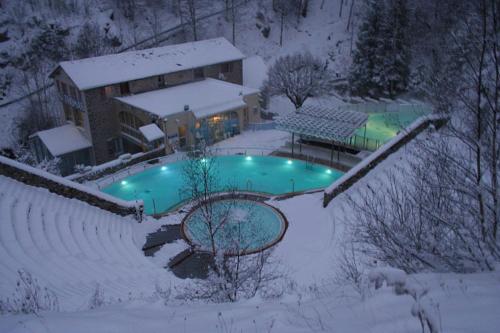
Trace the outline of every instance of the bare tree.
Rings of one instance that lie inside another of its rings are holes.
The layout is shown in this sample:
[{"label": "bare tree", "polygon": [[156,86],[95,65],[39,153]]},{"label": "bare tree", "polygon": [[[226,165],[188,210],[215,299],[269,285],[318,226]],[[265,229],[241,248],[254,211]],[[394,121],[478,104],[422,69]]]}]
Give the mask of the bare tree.
[{"label": "bare tree", "polygon": [[37,314],[42,311],[59,311],[59,304],[58,299],[55,293],[46,287],[42,287],[37,280],[29,272],[22,270],[18,270],[18,278],[16,287],[11,296],[0,299],[0,313],[29,314]]},{"label": "bare tree", "polygon": [[410,272],[424,269],[464,272],[474,270],[491,270],[500,256],[498,239],[499,207],[498,157],[499,151],[499,110],[498,15],[498,2],[486,0],[466,4],[467,10],[461,9],[461,14],[447,29],[448,33],[441,35],[441,48],[436,48],[423,85],[423,90],[434,105],[436,112],[450,119],[447,125],[418,143],[412,152],[415,157],[405,169],[386,177],[383,182],[363,188],[362,192],[350,201],[355,215],[352,223],[359,246],[373,257]]},{"label": "bare tree", "polygon": [[184,169],[184,175],[187,186],[196,208],[195,217],[199,224],[187,225],[188,232],[192,234],[198,234],[202,239],[195,250],[206,251],[210,253],[209,273],[207,278],[196,282],[193,288],[189,287],[186,291],[186,298],[204,299],[216,302],[233,302],[239,299],[253,297],[258,291],[262,291],[266,296],[279,296],[285,288],[277,281],[285,277],[278,264],[268,265],[271,255],[271,251],[262,251],[249,255],[251,243],[249,240],[258,241],[261,234],[257,228],[257,224],[248,224],[248,221],[258,219],[252,205],[242,205],[237,203],[237,197],[232,186],[223,186],[219,181],[216,157],[211,156],[205,149],[188,160]]},{"label": "bare tree", "polygon": [[376,183],[364,187],[351,197],[350,208],[353,212],[350,223],[353,227],[352,233],[360,252],[409,272],[425,270],[464,272],[474,269],[492,269],[494,261],[500,258],[499,246],[483,238],[480,223],[480,209],[472,188],[474,179],[467,176],[470,172],[464,164],[463,151],[457,152],[456,140],[451,142],[446,133],[436,133],[432,137],[421,142],[413,153],[418,159],[410,163],[410,167],[393,170]]},{"label": "bare tree", "polygon": [[181,24],[185,23],[189,26],[192,37],[194,41],[197,41],[199,38],[200,27],[198,19],[199,13],[211,4],[206,0],[179,0],[179,11],[181,20]]},{"label": "bare tree", "polygon": [[330,82],[332,76],[328,68],[328,63],[306,52],[307,53],[297,53],[278,58],[268,71],[268,78],[265,84],[270,96],[277,95],[285,95],[294,105],[297,109],[301,107],[307,98],[314,96],[320,96],[329,92],[331,87]]},{"label": "bare tree", "polygon": [[115,0],[115,4],[122,12],[124,17],[128,19],[132,22],[135,20],[136,12],[138,8],[138,6],[136,0]]},{"label": "bare tree", "polygon": [[51,128],[59,124],[61,117],[61,110],[58,101],[58,95],[53,87],[50,86],[50,79],[47,75],[49,68],[52,68],[50,63],[45,62],[41,62],[36,65],[22,72],[22,83],[21,90],[23,94],[32,94],[24,108],[23,112],[15,119],[16,130],[15,139],[19,145],[24,146],[28,144],[29,136],[38,131]]},{"label": "bare tree", "polygon": [[146,21],[148,24],[151,30],[154,40],[156,46],[159,42],[158,38],[159,34],[161,31],[161,22],[159,14],[159,8],[153,8],[148,8],[148,16],[146,17]]},{"label": "bare tree", "polygon": [[348,32],[351,28],[351,32],[355,31],[354,30],[354,28],[352,27],[354,8],[355,4],[355,0],[351,0],[351,4],[350,6],[348,19],[346,29]]},{"label": "bare tree", "polygon": [[98,24],[94,22],[86,22],[82,27],[79,33],[76,41],[73,48],[73,54],[78,58],[82,58],[93,57],[111,53],[113,49],[110,44],[110,42],[104,32],[100,30]]},{"label": "bare tree", "polygon": [[210,251],[213,257],[217,257],[218,249],[216,241],[216,236],[219,231],[224,225],[224,221],[220,221],[216,219],[227,218],[229,207],[225,208],[225,212],[217,211],[215,205],[219,193],[222,189],[222,185],[220,181],[218,170],[217,158],[213,156],[205,149],[201,151],[193,152],[194,156],[187,160],[183,169],[183,173],[188,194],[192,200],[194,205],[199,207],[201,214],[201,220],[206,230],[206,235],[210,243]]},{"label": "bare tree", "polygon": [[294,1],[290,0],[273,0],[273,10],[279,14],[280,24],[280,46],[284,45],[283,44],[283,37],[285,21],[286,17],[288,17],[291,12],[295,9],[295,6]]}]

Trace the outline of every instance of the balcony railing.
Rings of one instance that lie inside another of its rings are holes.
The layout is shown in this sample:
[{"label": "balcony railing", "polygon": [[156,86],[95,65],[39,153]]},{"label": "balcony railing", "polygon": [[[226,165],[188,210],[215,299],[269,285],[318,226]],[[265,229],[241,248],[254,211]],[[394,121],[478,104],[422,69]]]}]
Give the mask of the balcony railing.
[{"label": "balcony railing", "polygon": [[136,140],[137,140],[137,142],[141,144],[145,141],[143,136],[141,132],[129,126],[122,123],[120,125],[121,132]]}]

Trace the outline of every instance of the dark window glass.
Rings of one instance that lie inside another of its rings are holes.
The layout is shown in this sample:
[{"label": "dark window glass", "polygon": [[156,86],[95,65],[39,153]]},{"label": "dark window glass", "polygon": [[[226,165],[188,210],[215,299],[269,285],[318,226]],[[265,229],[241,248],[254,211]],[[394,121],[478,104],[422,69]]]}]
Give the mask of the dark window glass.
[{"label": "dark window glass", "polygon": [[160,75],[159,77],[158,75],[158,87],[164,87],[165,85],[165,79],[164,75]]},{"label": "dark window glass", "polygon": [[128,82],[125,82],[120,84],[120,91],[121,95],[126,95],[130,94],[130,87]]},{"label": "dark window glass", "polygon": [[194,71],[194,76],[196,79],[200,78],[204,78],[204,75],[203,68],[196,68]]},{"label": "dark window glass", "polygon": [[221,72],[223,73],[227,73],[232,72],[233,68],[232,63],[223,63],[225,64],[221,64]]}]

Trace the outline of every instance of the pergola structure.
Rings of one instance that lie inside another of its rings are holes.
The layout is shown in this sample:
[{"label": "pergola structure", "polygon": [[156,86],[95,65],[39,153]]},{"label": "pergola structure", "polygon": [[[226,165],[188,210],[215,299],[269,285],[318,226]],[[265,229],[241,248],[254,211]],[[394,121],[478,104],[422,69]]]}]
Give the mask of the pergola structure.
[{"label": "pergola structure", "polygon": [[[365,136],[366,134],[366,123],[369,116],[365,113],[338,109],[317,105],[311,106],[303,106],[298,110],[276,120],[276,128],[292,133],[292,157],[294,154],[294,138],[295,134],[327,142],[331,142],[332,146],[330,158],[330,163],[333,163],[333,155],[335,145],[348,146],[351,139],[359,128],[365,126]],[[339,152],[337,149],[337,159],[339,159]]]}]

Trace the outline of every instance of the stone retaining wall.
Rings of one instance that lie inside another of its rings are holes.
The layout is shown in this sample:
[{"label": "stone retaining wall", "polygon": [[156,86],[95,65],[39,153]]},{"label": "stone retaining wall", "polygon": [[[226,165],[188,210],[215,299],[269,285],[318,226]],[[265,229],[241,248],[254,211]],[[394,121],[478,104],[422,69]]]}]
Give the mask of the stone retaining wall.
[{"label": "stone retaining wall", "polygon": [[[140,203],[137,208],[134,206],[125,206],[115,202],[106,199],[90,192],[87,192],[82,189],[75,188],[47,177],[42,176],[17,167],[9,163],[4,163],[0,158],[0,174],[31,186],[45,188],[51,192],[71,199],[76,199],[87,203],[91,205],[108,211],[121,216],[133,215],[139,222],[142,221],[142,213],[143,209]],[[69,182],[62,178],[60,179],[63,181]],[[75,184],[81,186],[83,185]]]},{"label": "stone retaining wall", "polygon": [[[433,125],[438,129],[445,125],[448,119],[429,119],[404,135],[400,140],[394,143],[380,155],[343,182],[330,192],[324,192],[323,207],[326,207],[329,203],[332,200],[337,196],[348,189],[389,156],[398,150],[407,143],[415,138],[419,134],[431,125]],[[383,145],[380,149],[383,149]]]}]

